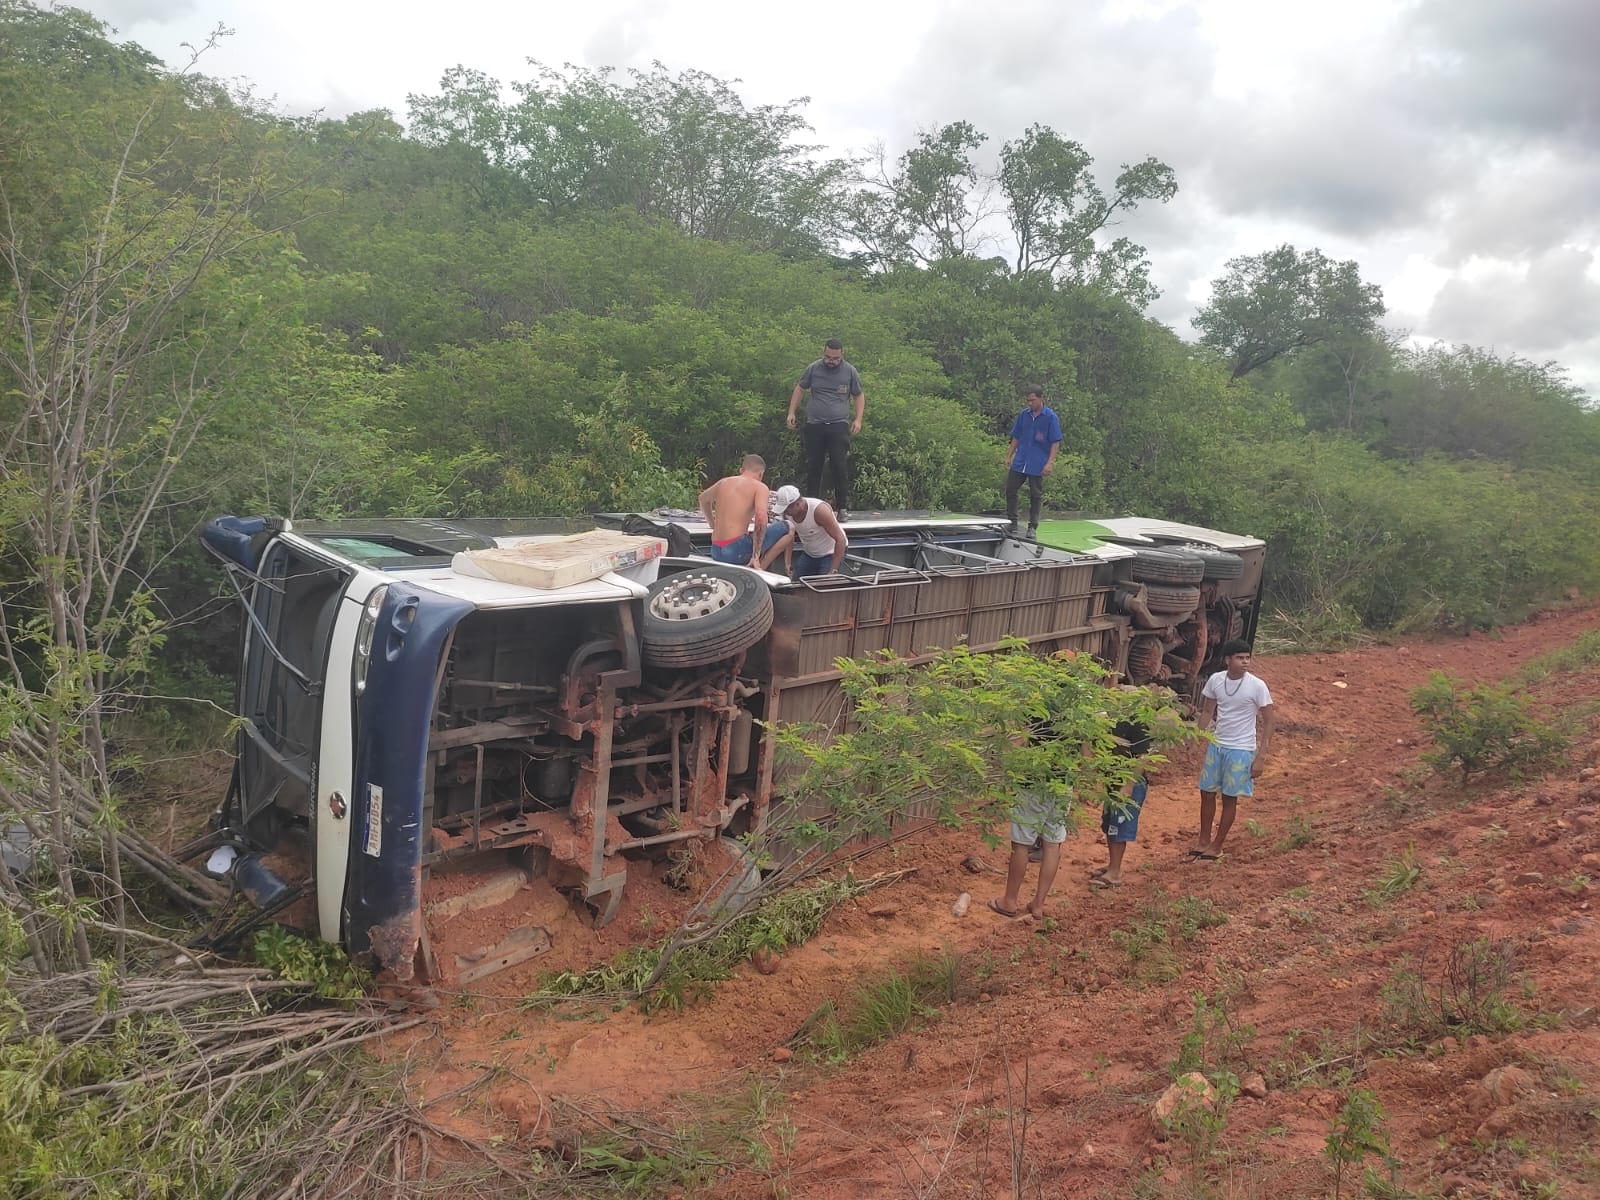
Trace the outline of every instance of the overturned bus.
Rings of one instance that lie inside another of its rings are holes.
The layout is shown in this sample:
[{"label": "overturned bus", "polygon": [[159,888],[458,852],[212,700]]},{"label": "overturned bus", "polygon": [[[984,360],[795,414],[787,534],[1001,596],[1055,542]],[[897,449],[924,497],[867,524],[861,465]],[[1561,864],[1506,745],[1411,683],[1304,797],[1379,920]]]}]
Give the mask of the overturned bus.
[{"label": "overturned bus", "polygon": [[[803,722],[836,729],[848,722],[836,660],[888,651],[913,659],[962,642],[981,650],[1018,637],[1041,651],[1090,652],[1133,683],[1160,682],[1193,698],[1227,637],[1254,638],[1265,546],[1259,540],[1149,519],[1046,523],[1037,542],[1014,539],[998,519],[907,514],[851,517],[850,550],[838,574],[798,581],[701,557],[710,531],[686,513],[657,528],[649,514],[608,514],[593,521],[384,519],[310,522],[224,516],[207,523],[202,542],[231,578],[242,610],[237,763],[211,839],[231,846],[256,898],[310,894],[317,933],[393,976],[468,982],[527,959],[549,944],[515,927],[443,965],[435,955],[436,927],[456,910],[429,901],[430,884],[489,859],[516,880],[542,879],[570,896],[597,925],[614,917],[633,861],[671,843],[760,827],[786,796],[768,722]],[[301,861],[288,884],[264,869],[286,855]]]}]

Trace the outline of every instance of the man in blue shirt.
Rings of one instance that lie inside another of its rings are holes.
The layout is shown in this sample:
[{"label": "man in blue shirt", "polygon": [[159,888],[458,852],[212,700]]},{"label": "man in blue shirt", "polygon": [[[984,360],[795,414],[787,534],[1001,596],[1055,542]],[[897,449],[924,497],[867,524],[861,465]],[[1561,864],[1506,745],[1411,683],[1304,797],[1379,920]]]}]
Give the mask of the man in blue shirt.
[{"label": "man in blue shirt", "polygon": [[1029,537],[1035,537],[1040,516],[1043,478],[1051,474],[1062,437],[1060,423],[1054,411],[1045,405],[1043,388],[1029,387],[1025,393],[1027,407],[1019,413],[1012,426],[1007,454],[1008,475],[1005,487],[1008,519],[1013,533],[1017,530],[1019,490],[1026,479],[1029,489]]}]

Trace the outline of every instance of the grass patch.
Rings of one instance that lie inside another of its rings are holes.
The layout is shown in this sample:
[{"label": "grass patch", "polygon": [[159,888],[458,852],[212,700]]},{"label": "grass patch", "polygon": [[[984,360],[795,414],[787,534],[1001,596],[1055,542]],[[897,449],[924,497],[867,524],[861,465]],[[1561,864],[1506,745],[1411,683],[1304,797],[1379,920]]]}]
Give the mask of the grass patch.
[{"label": "grass patch", "polygon": [[1363,894],[1370,904],[1377,907],[1415,888],[1421,880],[1422,872],[1416,858],[1414,843],[1408,845],[1401,854],[1385,863],[1372,888],[1364,890]]},{"label": "grass patch", "polygon": [[568,1171],[552,1157],[548,1162],[553,1186],[521,1193],[530,1197],[605,1197],[609,1195],[712,1195],[719,1179],[732,1170],[751,1170],[766,1179],[771,1196],[787,1195],[787,1182],[794,1152],[795,1126],[778,1108],[779,1092],[769,1080],[756,1079],[725,1097],[695,1099],[693,1110],[670,1115],[609,1111],[601,1123],[589,1115],[573,1112],[587,1128]]},{"label": "grass patch", "polygon": [[1517,671],[1511,678],[1524,684],[1539,683],[1557,674],[1569,674],[1600,665],[1600,630],[1591,630],[1581,635],[1573,643],[1532,660]]},{"label": "grass patch", "polygon": [[1336,602],[1325,602],[1294,611],[1274,610],[1264,615],[1255,642],[1259,653],[1301,653],[1326,650],[1346,649],[1354,646],[1375,644],[1378,640],[1366,627],[1359,613],[1349,606]]},{"label": "grass patch", "polygon": [[1174,931],[1183,942],[1192,942],[1202,931],[1220,927],[1229,921],[1229,915],[1211,900],[1193,896],[1184,896],[1172,902],[1168,908]]},{"label": "grass patch", "polygon": [[1148,909],[1145,915],[1136,919],[1127,926],[1110,931],[1112,941],[1124,951],[1128,958],[1129,974],[1142,984],[1157,984],[1170,982],[1178,977],[1181,972],[1179,961],[1170,943],[1168,930],[1164,920],[1148,915]]},{"label": "grass patch", "polygon": [[604,1134],[596,1130],[579,1145],[571,1172],[560,1182],[565,1185],[529,1195],[705,1195],[727,1171],[747,1167],[768,1180],[774,1196],[783,1196],[796,1130],[787,1116],[777,1112],[778,1093],[771,1083],[757,1077],[729,1095],[695,1101],[698,1108],[669,1120],[658,1114],[608,1114]]},{"label": "grass patch", "polygon": [[960,959],[948,952],[914,959],[903,971],[893,971],[878,981],[862,985],[853,993],[843,1015],[831,1001],[808,1021],[805,1041],[818,1057],[831,1063],[843,1063],[860,1051],[920,1025],[956,998]]},{"label": "grass patch", "polygon": [[642,990],[659,965],[666,940],[653,946],[632,946],[605,963],[581,972],[561,971],[542,976],[539,989],[522,1000],[524,1010],[574,998],[606,999],[622,1005],[638,998],[647,1012],[665,1008],[678,1010],[708,995],[713,984],[731,978],[735,967],[758,950],[776,952],[806,942],[816,935],[829,913],[843,903],[865,891],[866,885],[848,876],[807,887],[797,887],[776,894],[736,917],[716,938],[676,950],[659,982],[647,994]]},{"label": "grass patch", "polygon": [[1209,899],[1186,896],[1169,902],[1159,901],[1143,906],[1137,917],[1125,927],[1112,930],[1110,939],[1127,954],[1130,975],[1142,984],[1166,983],[1176,979],[1182,971],[1177,952],[1178,945],[1193,942],[1202,931],[1221,926],[1229,920],[1228,915]]},{"label": "grass patch", "polygon": [[1317,837],[1310,820],[1298,809],[1303,802],[1303,797],[1295,796],[1289,798],[1291,811],[1286,824],[1285,836],[1279,845],[1283,849],[1292,850],[1306,847],[1314,843]]}]

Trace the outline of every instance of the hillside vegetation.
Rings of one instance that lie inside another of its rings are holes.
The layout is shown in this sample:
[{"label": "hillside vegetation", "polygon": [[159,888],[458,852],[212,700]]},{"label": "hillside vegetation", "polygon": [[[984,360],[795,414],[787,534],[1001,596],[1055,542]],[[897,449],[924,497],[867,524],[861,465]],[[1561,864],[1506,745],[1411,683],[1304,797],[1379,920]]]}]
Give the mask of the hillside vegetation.
[{"label": "hillside vegetation", "polygon": [[[1162,515],[1266,536],[1275,605],[1332,626],[1487,625],[1600,579],[1600,416],[1558,368],[1462,346],[1415,350],[1382,323],[1382,296],[1351,263],[1284,246],[1233,262],[1200,315],[1198,346],[1142,315],[1152,293],[1144,249],[1115,234],[1129,209],[1184,202],[1181,179],[1153,158],[1111,168],[1065,134],[1040,126],[1014,132],[988,176],[982,136],[961,120],[931,130],[895,162],[847,162],[807,144],[803,105],[748,106],[729,84],[697,72],[615,75],[530,69],[531,79],[500,82],[463,67],[412,96],[408,113],[368,112],[337,121],[287,118],[192,71],[175,72],[84,14],[5,0],[0,11],[6,278],[0,281],[0,370],[6,374],[5,546],[20,568],[60,552],[27,506],[54,490],[76,522],[91,512],[74,489],[98,490],[97,520],[137,542],[114,600],[147,589],[156,618],[186,613],[199,597],[187,564],[195,521],[222,509],[323,517],[374,514],[570,513],[690,501],[699,484],[754,450],[785,480],[799,472],[798,441],[782,427],[786,391],[826,337],[839,336],[866,379],[871,412],[857,444],[859,506],[996,507],[1002,436],[1026,383],[1045,384],[1068,437],[1046,501],[1061,510]],[[85,419],[75,473],[32,444],[68,413]],[[1004,208],[1003,230],[978,221],[978,194]],[[17,594],[12,617],[48,605]]]}]

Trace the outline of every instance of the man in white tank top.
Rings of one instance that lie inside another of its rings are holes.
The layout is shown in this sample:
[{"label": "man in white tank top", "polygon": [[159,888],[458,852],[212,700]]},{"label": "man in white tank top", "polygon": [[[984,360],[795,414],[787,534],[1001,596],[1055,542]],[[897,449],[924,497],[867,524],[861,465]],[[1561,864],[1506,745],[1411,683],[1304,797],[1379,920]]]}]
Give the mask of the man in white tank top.
[{"label": "man in white tank top", "polygon": [[769,561],[781,552],[788,558],[793,550],[793,577],[802,578],[838,572],[848,547],[848,538],[833,509],[820,499],[802,497],[797,488],[787,484],[773,494],[773,509],[788,522],[789,532],[772,546]]}]

